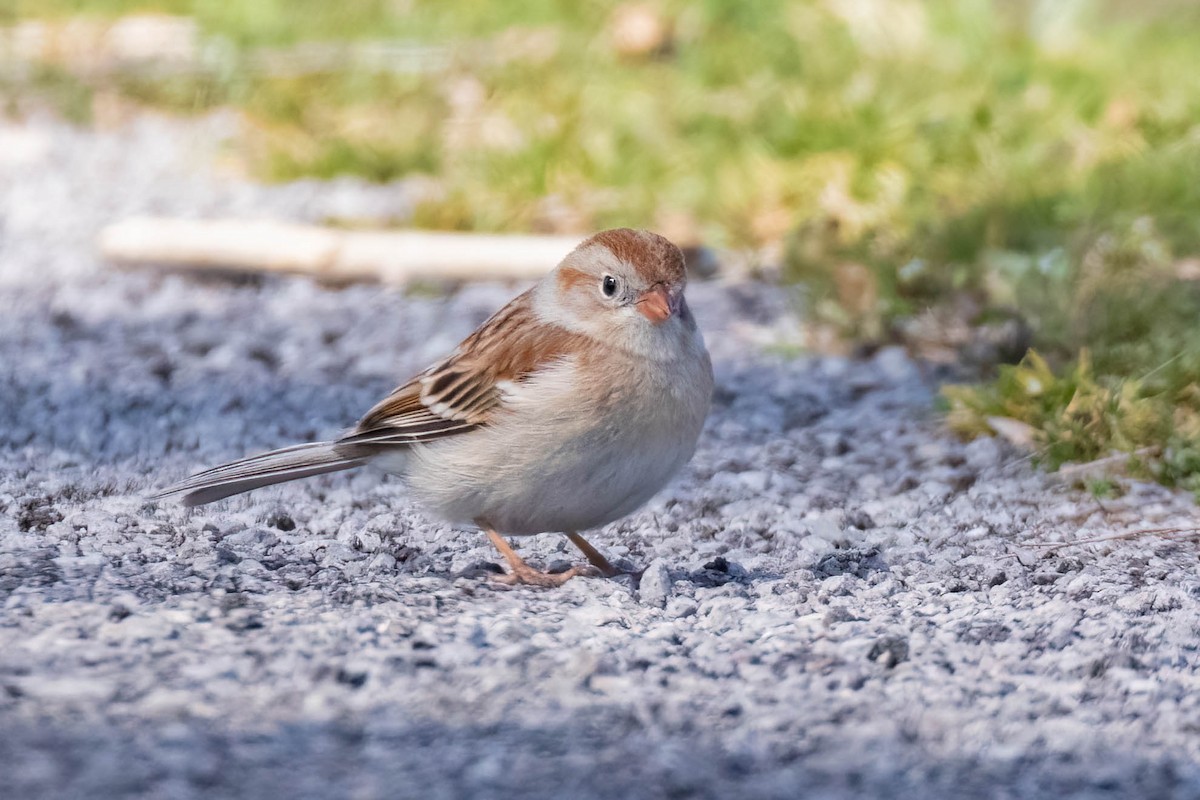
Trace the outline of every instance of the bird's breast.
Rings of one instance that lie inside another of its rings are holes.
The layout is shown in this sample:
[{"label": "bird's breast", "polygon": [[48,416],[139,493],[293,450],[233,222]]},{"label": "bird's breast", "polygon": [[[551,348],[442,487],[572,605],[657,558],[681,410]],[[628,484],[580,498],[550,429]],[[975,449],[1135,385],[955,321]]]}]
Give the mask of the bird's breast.
[{"label": "bird's breast", "polygon": [[512,534],[580,530],[600,526],[634,511],[662,488],[692,454],[707,412],[713,382],[706,355],[692,363],[640,363],[614,358],[606,374],[582,367],[578,359],[569,359],[513,388],[494,424],[415,448],[407,465],[409,484],[418,499],[445,518],[462,522],[484,518],[502,532]]}]

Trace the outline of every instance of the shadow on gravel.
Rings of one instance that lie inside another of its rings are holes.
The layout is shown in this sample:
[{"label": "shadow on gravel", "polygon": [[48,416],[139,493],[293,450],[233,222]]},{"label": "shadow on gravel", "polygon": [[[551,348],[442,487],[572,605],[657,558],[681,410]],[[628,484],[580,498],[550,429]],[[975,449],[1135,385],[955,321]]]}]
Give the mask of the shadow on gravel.
[{"label": "shadow on gravel", "polygon": [[974,754],[971,742],[962,742],[948,758],[935,754],[923,743],[894,730],[868,740],[799,740],[783,753],[729,752],[703,734],[667,730],[655,723],[646,726],[630,709],[599,705],[557,721],[525,725],[513,723],[456,725],[424,719],[405,721],[375,712],[371,722],[296,722],[243,731],[212,721],[129,722],[108,725],[52,720],[33,722],[7,720],[0,732],[0,763],[6,764],[6,797],[75,796],[92,798],[221,796],[263,798],[392,797],[401,798],[513,798],[551,795],[573,799],[664,797],[728,798],[736,796],[787,799],[818,794],[823,798],[878,797],[927,800],[996,797],[1170,797],[1191,784],[1170,765],[1146,761],[1133,750],[1025,758],[1019,761]]},{"label": "shadow on gravel", "polygon": [[689,581],[697,587],[710,588],[724,585],[731,582],[749,585],[757,582],[781,579],[784,575],[777,571],[758,568],[746,569],[742,565],[728,561],[723,557],[719,556],[704,564],[701,569],[686,572],[680,571],[677,577]]},{"label": "shadow on gravel", "polygon": [[21,340],[7,343],[0,364],[0,448],[60,449],[98,463],[142,458],[152,461],[172,452],[206,450],[240,457],[243,446],[267,448],[332,435],[353,423],[390,384],[349,374],[331,376],[327,370],[304,363],[286,364],[276,341],[241,331],[223,342],[218,336],[227,331],[220,318],[203,319],[190,309],[148,320],[104,317],[88,323],[66,314],[27,311],[15,321]]}]

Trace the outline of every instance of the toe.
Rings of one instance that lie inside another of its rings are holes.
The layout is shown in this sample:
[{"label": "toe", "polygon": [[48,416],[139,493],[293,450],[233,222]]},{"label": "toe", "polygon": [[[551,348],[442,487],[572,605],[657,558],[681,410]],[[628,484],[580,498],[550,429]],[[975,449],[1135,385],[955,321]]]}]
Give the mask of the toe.
[{"label": "toe", "polygon": [[540,572],[529,568],[523,569],[515,569],[507,574],[495,576],[493,580],[506,585],[523,585],[550,588],[558,587],[577,575],[586,574],[578,568],[573,567],[565,571],[553,574]]}]

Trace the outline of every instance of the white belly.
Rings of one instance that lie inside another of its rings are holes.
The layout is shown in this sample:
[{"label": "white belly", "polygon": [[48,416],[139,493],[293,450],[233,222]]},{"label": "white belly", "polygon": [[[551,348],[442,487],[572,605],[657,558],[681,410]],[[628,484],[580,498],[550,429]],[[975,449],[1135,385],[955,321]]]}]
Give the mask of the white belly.
[{"label": "white belly", "polygon": [[712,383],[705,353],[702,363],[674,364],[647,377],[644,368],[621,370],[624,382],[638,382],[638,389],[616,403],[581,396],[568,376],[574,365],[566,362],[557,375],[549,374],[516,388],[506,417],[492,425],[411,449],[403,464],[380,461],[379,466],[399,473],[401,466],[416,499],[439,516],[460,524],[482,519],[502,533],[513,535],[579,531],[604,525],[636,510],[667,484],[692,455],[708,409]]}]

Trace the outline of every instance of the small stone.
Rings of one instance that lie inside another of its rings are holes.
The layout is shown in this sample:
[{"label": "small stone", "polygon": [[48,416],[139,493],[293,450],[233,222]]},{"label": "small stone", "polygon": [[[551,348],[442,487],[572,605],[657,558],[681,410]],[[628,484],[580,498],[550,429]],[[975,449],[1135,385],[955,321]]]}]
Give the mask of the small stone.
[{"label": "small stone", "polygon": [[670,49],[671,39],[671,27],[668,21],[654,8],[648,4],[630,3],[618,7],[614,13],[610,23],[610,38],[613,49],[620,55],[633,58],[651,56],[661,54]]},{"label": "small stone", "polygon": [[294,591],[305,587],[309,581],[309,575],[305,569],[297,565],[292,565],[281,568],[277,573],[282,579],[285,586],[289,589]]},{"label": "small stone", "polygon": [[819,593],[821,597],[848,596],[854,594],[861,582],[855,576],[842,573],[833,575],[822,581],[819,587]]},{"label": "small stone", "polygon": [[275,514],[268,518],[267,524],[281,531],[288,532],[295,530],[296,524],[292,518],[285,514]]},{"label": "small stone", "polygon": [[264,623],[260,614],[250,609],[238,609],[230,614],[226,623],[225,627],[234,632],[242,632],[264,628]]},{"label": "small stone", "polygon": [[34,531],[43,531],[52,524],[63,520],[63,515],[55,507],[51,498],[43,497],[34,497],[22,501],[16,518],[18,529],[23,532]]},{"label": "small stone", "polygon": [[235,551],[228,547],[224,546],[219,546],[215,548],[216,560],[218,564],[235,564],[241,561],[241,557]]},{"label": "small stone", "polygon": [[1066,585],[1065,590],[1067,597],[1076,600],[1082,600],[1091,597],[1096,591],[1096,582],[1094,577],[1089,574],[1080,574],[1075,577]]},{"label": "small stone", "polygon": [[703,568],[692,573],[690,579],[697,587],[709,588],[724,585],[734,578],[736,565],[731,565],[724,557],[720,556],[706,563]]},{"label": "small stone", "polygon": [[899,346],[891,346],[880,349],[873,359],[875,366],[893,382],[902,382],[917,376],[916,366],[903,347]]},{"label": "small stone", "polygon": [[963,452],[967,466],[977,471],[999,466],[1004,460],[1004,449],[1000,440],[995,437],[987,437],[973,440],[965,446]]},{"label": "small stone", "polygon": [[459,577],[470,578],[478,578],[487,577],[491,575],[501,575],[505,574],[504,568],[496,563],[488,561],[478,561],[469,565],[458,574]]},{"label": "small stone", "polygon": [[829,431],[819,433],[815,436],[822,456],[840,456],[845,455],[850,452],[851,448],[848,438],[842,433],[838,431]]},{"label": "small stone", "polygon": [[862,621],[862,618],[855,616],[848,607],[841,606],[830,608],[823,619],[824,626],[830,626],[838,623],[856,621]]},{"label": "small stone", "polygon": [[680,619],[695,616],[698,609],[698,605],[693,599],[686,597],[673,597],[669,600],[665,611],[667,616],[676,619]]},{"label": "small stone", "polygon": [[758,470],[751,470],[738,473],[736,480],[746,491],[752,495],[760,495],[766,490],[769,480],[769,476],[766,471]]},{"label": "small stone", "polygon": [[983,643],[994,643],[1006,641],[1011,637],[1012,629],[999,622],[983,620],[965,621],[957,630],[957,635],[959,640],[966,643],[976,645]]},{"label": "small stone", "polygon": [[386,552],[381,552],[375,554],[371,560],[368,568],[372,573],[381,572],[390,573],[395,571],[397,562],[394,556]]},{"label": "small stone", "polygon": [[864,531],[870,530],[876,527],[876,523],[869,514],[859,509],[847,512],[844,521],[846,525]]},{"label": "small stone", "polygon": [[357,689],[363,686],[367,681],[369,676],[367,671],[350,667],[343,667],[338,669],[334,679],[339,683]]},{"label": "small stone", "polygon": [[909,655],[909,646],[907,638],[902,636],[885,636],[877,640],[873,645],[867,656],[868,660],[878,663],[888,669],[892,669],[899,664],[907,660]]},{"label": "small stone", "polygon": [[930,502],[935,503],[947,503],[952,498],[956,491],[954,487],[943,482],[931,480],[920,483],[919,491],[927,497]]},{"label": "small stone", "polygon": [[723,557],[718,555],[718,557],[704,564],[704,569],[725,573],[730,573],[729,562]]},{"label": "small stone", "polygon": [[252,528],[230,534],[221,538],[218,550],[222,547],[244,552],[262,552],[278,543],[278,539],[271,531],[261,528]]},{"label": "small stone", "polygon": [[115,602],[110,608],[108,618],[114,622],[119,622],[131,616],[133,612],[125,602]]},{"label": "small stone", "polygon": [[367,553],[375,553],[380,549],[382,542],[381,536],[376,532],[369,529],[356,531],[353,545],[354,549]]},{"label": "small stone", "polygon": [[666,563],[661,559],[655,559],[644,569],[638,589],[638,596],[643,604],[654,606],[661,608],[665,607],[673,592],[673,584]]},{"label": "small stone", "polygon": [[356,550],[351,547],[340,542],[333,542],[325,549],[324,556],[321,560],[322,565],[339,565],[359,560],[365,557],[363,553]]}]

